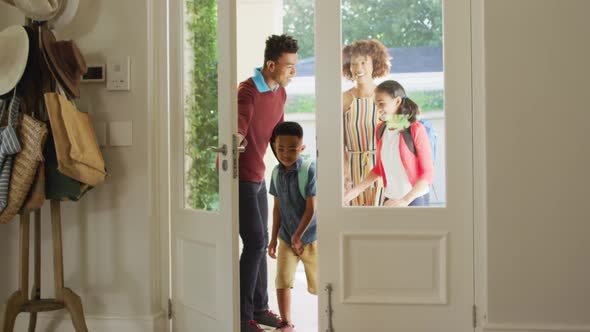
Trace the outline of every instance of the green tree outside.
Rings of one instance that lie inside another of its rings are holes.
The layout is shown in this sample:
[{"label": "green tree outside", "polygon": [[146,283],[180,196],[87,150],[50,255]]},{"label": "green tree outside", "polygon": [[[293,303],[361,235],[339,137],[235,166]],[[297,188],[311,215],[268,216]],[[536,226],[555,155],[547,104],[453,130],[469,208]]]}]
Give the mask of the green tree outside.
[{"label": "green tree outside", "polygon": [[[424,113],[436,111],[442,111],[444,108],[444,94],[442,90],[423,90],[419,91],[409,91],[408,96],[419,105],[422,112]],[[285,108],[286,113],[315,113],[315,95],[311,94],[302,94],[300,95],[289,95]]]},{"label": "green tree outside", "polygon": [[186,6],[186,31],[190,31],[185,42],[193,53],[189,83],[185,87],[185,122],[187,126],[185,130],[185,156],[189,161],[188,168],[185,172],[186,184],[185,188],[187,205],[194,209],[213,210],[218,209],[219,203],[219,182],[214,166],[216,154],[207,148],[211,146],[218,146],[218,94],[217,85],[218,81],[217,66],[217,0],[185,0]]},{"label": "green tree outside", "polygon": [[[342,0],[342,26],[343,44],[349,44],[355,40],[371,38],[377,39],[389,48],[398,47],[442,46],[442,0]],[[300,46],[300,58],[314,57],[314,0],[284,0],[284,18],[283,23],[284,31],[299,40]]]},{"label": "green tree outside", "polygon": [[[349,44],[356,40],[365,39],[376,39],[382,42],[387,48],[398,47],[442,46],[442,0],[342,0],[342,32],[344,45]],[[314,57],[314,17],[315,11],[314,6],[315,0],[284,0],[284,11],[283,24],[284,32],[291,35],[299,41],[300,47],[299,55],[301,59]],[[437,91],[417,91],[412,94],[424,112],[443,110],[443,91]],[[300,113],[315,112],[315,95],[302,95],[300,96],[289,96],[286,107],[286,113]]]}]

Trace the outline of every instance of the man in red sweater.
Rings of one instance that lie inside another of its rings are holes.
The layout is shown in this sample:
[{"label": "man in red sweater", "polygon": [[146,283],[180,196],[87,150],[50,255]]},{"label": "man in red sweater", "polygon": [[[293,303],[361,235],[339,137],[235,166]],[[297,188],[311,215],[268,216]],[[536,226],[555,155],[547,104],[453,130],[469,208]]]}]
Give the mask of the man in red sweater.
[{"label": "man in red sweater", "polygon": [[296,73],[298,44],[296,40],[286,35],[272,35],[266,41],[263,67],[254,69],[254,76],[240,83],[238,90],[238,127],[240,144],[246,147],[245,152],[240,155],[239,166],[239,232],[244,245],[240,260],[240,284],[241,332],[264,332],[258,324],[274,327],[282,326],[280,318],[270,310],[268,305],[266,252],[269,239],[268,234],[268,217],[267,188],[264,180],[265,168],[263,159],[269,143],[274,127],[283,120],[286,97],[285,88]]}]

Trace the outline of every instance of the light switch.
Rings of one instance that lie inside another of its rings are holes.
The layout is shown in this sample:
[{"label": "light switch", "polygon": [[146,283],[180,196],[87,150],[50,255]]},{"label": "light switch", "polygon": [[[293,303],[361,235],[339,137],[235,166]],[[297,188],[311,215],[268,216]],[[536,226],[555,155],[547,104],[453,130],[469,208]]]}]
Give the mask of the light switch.
[{"label": "light switch", "polygon": [[132,122],[128,121],[129,122],[109,122],[109,142],[110,146],[132,146]]},{"label": "light switch", "polygon": [[130,91],[130,56],[113,56],[107,58],[107,90],[112,91]]},{"label": "light switch", "polygon": [[106,123],[104,122],[96,122],[95,125],[95,130],[97,141],[100,147],[102,147],[106,146]]}]

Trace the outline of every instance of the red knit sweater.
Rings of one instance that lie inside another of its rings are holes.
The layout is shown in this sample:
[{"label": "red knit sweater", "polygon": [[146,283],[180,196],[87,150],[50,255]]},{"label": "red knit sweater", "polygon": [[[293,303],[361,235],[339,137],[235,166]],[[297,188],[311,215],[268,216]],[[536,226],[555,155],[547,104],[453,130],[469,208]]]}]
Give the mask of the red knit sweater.
[{"label": "red knit sweater", "polygon": [[240,83],[238,90],[238,131],[246,138],[247,142],[246,151],[240,155],[239,166],[239,179],[243,181],[261,182],[264,179],[265,167],[263,160],[266,151],[274,128],[277,124],[283,121],[284,113],[284,107],[286,99],[286,92],[284,88],[280,86],[277,90],[260,93],[253,80],[250,78]]},{"label": "red knit sweater", "polygon": [[[399,147],[383,146],[383,142],[382,138],[377,137],[377,157],[376,164],[372,170],[375,174],[382,177],[384,186],[387,187],[387,181],[381,155],[383,149],[395,149],[399,151],[401,160],[411,185],[414,186],[421,179],[425,179],[430,185],[434,177],[434,169],[430,144],[426,130],[419,121],[414,121],[410,127],[410,131],[413,139],[416,152],[417,155],[414,155],[407,146],[401,133],[400,134]],[[381,126],[386,125],[381,122],[375,132],[379,133]]]}]

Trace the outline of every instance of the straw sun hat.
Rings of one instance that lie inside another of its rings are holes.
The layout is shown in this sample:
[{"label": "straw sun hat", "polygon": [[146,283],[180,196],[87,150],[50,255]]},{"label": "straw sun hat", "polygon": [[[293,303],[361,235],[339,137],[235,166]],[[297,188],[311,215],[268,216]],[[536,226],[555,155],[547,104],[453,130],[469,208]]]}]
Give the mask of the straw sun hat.
[{"label": "straw sun hat", "polygon": [[63,4],[62,5],[60,11],[48,22],[50,27],[57,30],[62,29],[71,23],[75,17],[78,9],[79,4],[79,0],[61,0]]},{"label": "straw sun hat", "polygon": [[58,14],[61,9],[63,2],[62,0],[12,0],[14,4],[19,10],[25,14],[25,16],[37,21],[45,21],[50,19],[54,17]]},{"label": "straw sun hat", "polygon": [[0,32],[0,50],[11,50],[0,52],[0,76],[0,95],[3,95],[12,90],[20,80],[25,70],[27,62],[29,50],[29,40],[26,30],[21,26],[11,26]]},{"label": "straw sun hat", "polygon": [[55,29],[61,29],[71,23],[76,15],[79,4],[79,0],[0,0],[0,2],[4,2],[16,7],[27,17],[37,21],[49,21],[50,28]]}]

